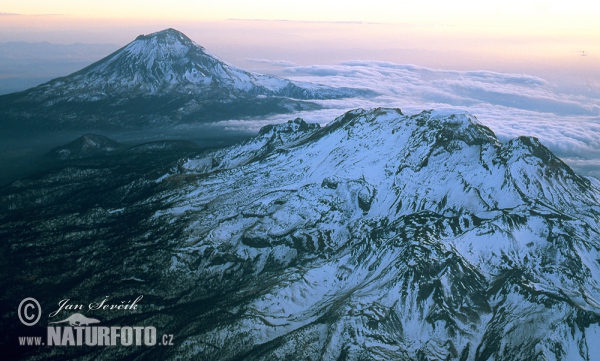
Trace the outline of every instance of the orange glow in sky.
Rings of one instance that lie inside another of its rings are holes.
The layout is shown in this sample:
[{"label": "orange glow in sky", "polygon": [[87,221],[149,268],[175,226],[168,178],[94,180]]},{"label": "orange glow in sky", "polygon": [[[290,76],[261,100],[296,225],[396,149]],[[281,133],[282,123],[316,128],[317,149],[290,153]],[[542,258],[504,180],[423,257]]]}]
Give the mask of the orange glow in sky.
[{"label": "orange glow in sky", "polygon": [[4,0],[0,7],[0,42],[19,41],[65,43],[112,43],[123,46],[137,36],[172,27],[183,32],[213,53],[237,65],[250,68],[258,65],[245,62],[247,58],[279,59],[300,64],[330,64],[347,60],[365,59],[417,64],[432,67],[459,69],[481,69],[524,72],[541,75],[551,74],[560,68],[594,79],[600,75],[600,3],[587,0],[558,1],[546,0],[505,0],[501,2],[487,2],[471,0],[443,1],[428,0],[414,1],[338,1],[306,0],[301,2],[224,0],[195,2],[182,0],[160,1],[82,1],[68,0],[52,1]]},{"label": "orange glow in sky", "polygon": [[241,19],[290,20],[299,21],[354,21],[388,23],[439,24],[454,26],[467,25],[506,28],[502,31],[522,31],[526,29],[537,32],[561,32],[578,33],[591,31],[600,34],[600,3],[587,0],[558,1],[554,0],[509,0],[490,2],[475,0],[442,1],[438,0],[404,1],[393,2],[380,0],[362,1],[338,1],[306,0],[299,2],[286,2],[275,0],[260,0],[256,1],[228,0],[194,2],[185,0],[159,1],[152,0],[122,1],[111,0],[93,1],[60,0],[55,1],[4,0],[0,6],[0,12],[29,15],[58,14],[75,17],[86,17],[119,19],[190,20],[196,21],[221,20],[232,18]]},{"label": "orange glow in sky", "polygon": [[[267,0],[245,1],[237,0],[103,1],[59,0],[53,1],[3,0],[0,4],[0,43],[17,42],[66,44],[86,43],[109,52],[127,44],[141,34],[147,34],[174,27],[205,48],[209,53],[246,70],[281,76],[311,76],[312,68],[325,73],[315,81],[343,82],[368,81],[385,95],[368,104],[375,106],[404,105],[415,97],[415,109],[431,102],[447,102],[437,98],[436,73],[456,72],[454,80],[477,92],[482,88],[466,86],[472,79],[462,78],[463,71],[482,70],[500,73],[526,74],[541,78],[538,91],[542,96],[525,94],[509,113],[510,104],[490,105],[492,100],[479,99],[473,106],[482,121],[489,122],[506,135],[531,134],[547,140],[557,149],[568,153],[572,147],[579,150],[569,153],[574,164],[593,169],[590,174],[600,174],[598,162],[597,131],[588,134],[589,129],[597,129],[600,92],[600,2],[588,0],[507,0],[490,2],[478,0],[360,1],[333,1],[313,0],[293,1]],[[38,67],[28,66],[30,54],[14,54],[9,51],[0,54],[0,79],[14,79],[13,83],[33,78],[28,87],[70,72],[57,73],[53,64],[46,64],[48,55],[42,51],[35,54]],[[398,87],[394,75],[385,67],[355,67],[347,71],[353,76],[343,76],[327,70],[345,68],[350,60],[371,64],[388,62],[442,70],[421,71],[415,87],[408,79]],[[572,103],[582,104],[583,117],[557,116],[549,120],[546,111],[570,109]],[[86,58],[86,66],[106,55]],[[552,123],[558,130],[549,133],[546,124]],[[532,116],[542,120],[538,125],[527,120]],[[45,48],[39,44],[27,44],[24,48]],[[348,108],[365,105],[345,102]],[[75,72],[84,66],[74,65],[69,71]],[[574,142],[563,134],[574,134]],[[496,89],[491,82],[486,89]],[[529,88],[517,85],[518,91]],[[327,122],[334,118],[318,118]],[[53,70],[45,75],[40,72]],[[528,111],[522,113],[519,106]]]}]

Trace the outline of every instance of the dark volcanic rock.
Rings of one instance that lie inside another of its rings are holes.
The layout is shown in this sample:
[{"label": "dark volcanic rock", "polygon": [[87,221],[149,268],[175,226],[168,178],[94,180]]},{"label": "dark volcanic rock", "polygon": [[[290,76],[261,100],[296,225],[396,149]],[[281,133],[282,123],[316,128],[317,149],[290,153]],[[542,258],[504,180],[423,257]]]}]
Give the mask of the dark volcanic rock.
[{"label": "dark volcanic rock", "polygon": [[101,135],[91,134],[87,134],[66,145],[57,147],[53,149],[46,154],[46,158],[49,160],[71,160],[98,156],[107,155],[122,151],[125,147],[121,144],[113,140]]}]

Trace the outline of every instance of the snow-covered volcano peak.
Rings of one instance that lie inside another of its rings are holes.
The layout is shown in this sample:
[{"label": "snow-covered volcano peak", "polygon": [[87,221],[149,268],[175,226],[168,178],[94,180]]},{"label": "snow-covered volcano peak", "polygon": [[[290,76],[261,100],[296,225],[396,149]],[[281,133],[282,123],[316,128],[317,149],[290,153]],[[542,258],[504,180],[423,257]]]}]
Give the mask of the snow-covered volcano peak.
[{"label": "snow-covered volcano peak", "polygon": [[183,33],[173,28],[169,28],[164,30],[145,35],[138,36],[135,40],[146,41],[148,40],[155,41],[158,43],[168,44],[179,43],[185,45],[190,46],[194,45],[199,46]]},{"label": "snow-covered volcano peak", "polygon": [[136,90],[146,93],[155,94],[162,91],[175,89],[184,92],[197,92],[214,83],[231,81],[235,78],[239,79],[243,77],[250,82],[251,78],[249,74],[226,63],[220,59],[206,52],[204,48],[194,42],[182,33],[174,29],[168,29],[146,35],[140,35],[133,41],[116,52],[67,78],[77,88],[110,88],[111,92],[122,90]]},{"label": "snow-covered volcano peak", "polygon": [[295,82],[278,77],[245,71],[213,55],[179,31],[171,28],[146,35],[141,35],[119,50],[75,73],[51,81],[16,95],[0,99],[0,120],[0,125],[19,130],[26,123],[37,129],[95,129],[99,130],[116,127],[161,126],[174,124],[235,119],[319,108],[318,104],[305,101],[313,99],[332,99],[374,94],[366,89],[344,88],[334,88],[317,84]]},{"label": "snow-covered volcano peak", "polygon": [[37,88],[36,94],[52,92],[71,96],[71,100],[100,100],[108,97],[137,96],[172,94],[199,94],[204,97],[217,98],[237,97],[241,95],[282,96],[303,99],[341,97],[350,95],[347,90],[338,91],[326,87],[309,84],[297,85],[288,80],[272,76],[248,72],[226,62],[210,53],[179,31],[170,28],[158,32],[139,36],[132,42],[101,60],[67,77],[57,79]]},{"label": "snow-covered volcano peak", "polygon": [[201,53],[204,53],[204,48],[194,42],[184,34],[174,29],[168,29],[146,35],[140,35],[132,42],[122,49],[128,56],[137,58],[137,60],[145,60],[149,61],[152,59],[160,61],[163,60],[173,60],[180,59],[186,56],[192,48]]}]

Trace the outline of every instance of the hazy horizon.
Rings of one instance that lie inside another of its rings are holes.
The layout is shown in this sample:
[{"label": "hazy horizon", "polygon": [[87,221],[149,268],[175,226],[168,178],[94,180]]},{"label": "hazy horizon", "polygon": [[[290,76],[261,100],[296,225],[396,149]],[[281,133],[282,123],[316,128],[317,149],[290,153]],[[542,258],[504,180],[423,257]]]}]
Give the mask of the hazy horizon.
[{"label": "hazy horizon", "polygon": [[[66,75],[98,60],[132,41],[139,35],[176,27],[214,55],[244,69],[282,76],[281,65],[332,65],[355,60],[384,61],[400,64],[409,64],[444,70],[487,70],[506,73],[529,74],[547,79],[566,91],[600,94],[600,44],[593,35],[544,35],[537,28],[520,34],[518,28],[510,32],[502,26],[484,26],[405,23],[401,24],[346,22],[263,20],[183,21],[135,21],[131,23],[119,23],[109,19],[92,19],[82,24],[81,19],[59,15],[47,16],[3,15],[0,27],[0,45],[18,42],[32,43],[32,51],[23,54],[0,52],[0,80],[39,78],[43,81]],[[59,50],[49,59],[40,43],[49,43],[63,48],[62,57]],[[88,55],[80,51],[75,58],[68,46],[88,44]],[[32,17],[39,21],[36,27],[26,26]],[[37,66],[27,68],[27,60]],[[47,60],[51,60],[54,64],[43,64]],[[80,62],[69,67],[76,59]]]},{"label": "hazy horizon", "polygon": [[[168,6],[153,3],[136,10],[133,2],[121,7],[110,1],[86,6],[64,1],[34,7],[25,3],[8,1],[0,10],[0,46],[15,42],[31,43],[33,51],[0,53],[0,83],[21,90],[58,76],[64,76],[94,62],[132,41],[140,34],[147,34],[169,28],[180,30],[212,54],[243,69],[285,77],[300,81],[310,81],[335,86],[361,86],[377,91],[381,95],[373,99],[352,99],[323,102],[324,111],[301,114],[308,121],[327,123],[348,109],[360,107],[395,106],[415,112],[421,109],[444,108],[470,112],[495,131],[502,140],[521,135],[536,136],[578,171],[588,175],[600,176],[600,42],[598,38],[600,27],[593,19],[600,11],[600,5],[575,2],[568,6],[555,2],[511,2],[487,6],[464,0],[451,5],[429,1],[417,5],[397,4],[387,12],[383,2],[375,1],[368,6],[349,3],[339,14],[330,2],[319,12],[317,2],[309,2],[296,9],[275,2],[259,1],[252,8],[238,1],[188,6],[175,0]],[[266,123],[284,121],[293,114],[250,122],[233,120],[217,124],[225,128],[253,132]],[[44,41],[53,44],[49,48],[62,48],[49,59],[47,51],[35,51]]]}]

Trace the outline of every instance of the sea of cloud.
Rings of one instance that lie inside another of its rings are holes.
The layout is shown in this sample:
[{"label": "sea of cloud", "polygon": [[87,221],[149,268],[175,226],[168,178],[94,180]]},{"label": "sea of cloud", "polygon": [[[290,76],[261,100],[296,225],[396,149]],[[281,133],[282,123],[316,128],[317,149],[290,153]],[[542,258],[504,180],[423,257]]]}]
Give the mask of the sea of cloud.
[{"label": "sea of cloud", "polygon": [[[600,91],[588,85],[575,92],[536,76],[485,71],[466,71],[444,70],[378,61],[350,61],[335,65],[322,65],[302,66],[283,61],[260,59],[255,61],[281,67],[282,73],[292,80],[317,83],[331,86],[369,89],[379,94],[372,97],[319,101],[324,108],[320,110],[295,114],[308,121],[326,124],[348,110],[357,108],[398,107],[406,114],[418,113],[426,109],[432,109],[468,112],[494,131],[502,142],[521,135],[534,136],[579,173],[600,178]],[[227,129],[255,131],[265,124],[287,121],[291,115],[273,117],[258,121],[234,120],[217,123]]]}]

